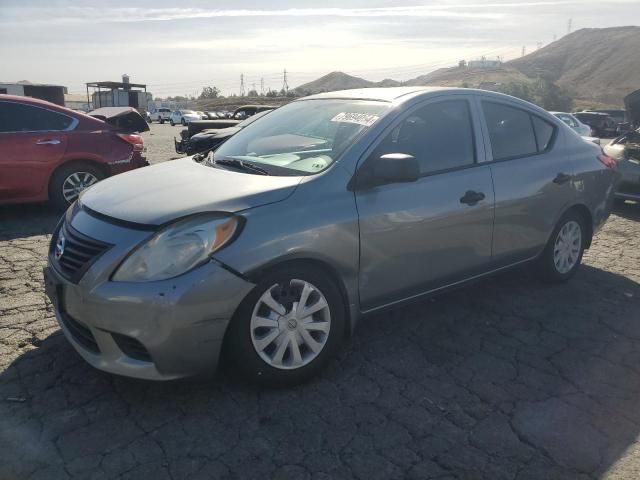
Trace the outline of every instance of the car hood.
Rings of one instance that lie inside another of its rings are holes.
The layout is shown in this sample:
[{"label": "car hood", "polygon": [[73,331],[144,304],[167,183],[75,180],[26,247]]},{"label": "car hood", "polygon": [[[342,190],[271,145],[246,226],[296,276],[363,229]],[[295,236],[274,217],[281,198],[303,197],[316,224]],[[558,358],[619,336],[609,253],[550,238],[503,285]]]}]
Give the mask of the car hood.
[{"label": "car hood", "polygon": [[149,131],[149,127],[145,119],[140,114],[140,113],[131,107],[103,107],[89,112],[89,115],[112,125],[118,129],[129,133]]},{"label": "car hood", "polygon": [[190,156],[182,159],[167,162],[135,170],[103,180],[84,192],[80,199],[81,204],[96,212],[119,220],[148,225],[160,225],[190,214],[213,211],[235,212],[267,204],[281,201],[291,195],[303,177],[293,176],[263,176],[211,167],[197,163]]}]

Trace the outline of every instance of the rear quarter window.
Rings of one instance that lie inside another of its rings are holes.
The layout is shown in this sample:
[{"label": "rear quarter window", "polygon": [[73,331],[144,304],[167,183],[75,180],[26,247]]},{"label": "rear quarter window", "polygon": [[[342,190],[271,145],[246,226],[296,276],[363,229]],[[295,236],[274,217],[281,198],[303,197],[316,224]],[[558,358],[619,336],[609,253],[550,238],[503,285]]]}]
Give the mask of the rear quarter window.
[{"label": "rear quarter window", "polygon": [[536,139],[538,151],[541,152],[546,151],[550,147],[553,137],[555,129],[553,125],[546,121],[536,116],[531,116],[534,128]]}]

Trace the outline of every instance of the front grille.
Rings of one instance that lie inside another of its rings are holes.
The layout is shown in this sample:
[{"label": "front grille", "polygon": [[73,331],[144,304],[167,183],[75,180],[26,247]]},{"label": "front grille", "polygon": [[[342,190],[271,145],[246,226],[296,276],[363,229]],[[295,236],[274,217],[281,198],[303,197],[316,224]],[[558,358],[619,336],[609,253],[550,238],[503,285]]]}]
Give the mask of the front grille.
[{"label": "front grille", "polygon": [[61,311],[60,317],[64,325],[70,333],[74,340],[88,350],[99,355],[100,350],[94,337],[89,328],[78,322],[67,314]]},{"label": "front grille", "polygon": [[52,240],[50,253],[55,260],[57,264],[59,272],[68,280],[77,283],[82,276],[93,262],[108,249],[111,245],[91,238],[84,235],[75,230],[65,221]]},{"label": "front grille", "polygon": [[126,355],[137,360],[151,362],[151,358],[146,348],[137,340],[131,337],[122,334],[112,333],[111,335],[118,346]]}]

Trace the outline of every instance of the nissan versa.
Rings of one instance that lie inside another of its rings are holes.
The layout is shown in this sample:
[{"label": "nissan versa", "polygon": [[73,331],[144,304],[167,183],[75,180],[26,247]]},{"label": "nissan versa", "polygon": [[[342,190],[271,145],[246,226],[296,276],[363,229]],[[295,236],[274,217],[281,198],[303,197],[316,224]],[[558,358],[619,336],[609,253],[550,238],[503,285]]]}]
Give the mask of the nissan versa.
[{"label": "nissan versa", "polygon": [[617,176],[615,162],[548,112],[516,98],[480,90],[402,87],[325,93],[292,102],[249,125],[205,158],[171,161],[104,180],[87,190],[68,211],[53,235],[45,276],[47,289],[65,336],[90,364],[108,372],[148,379],[170,379],[215,370],[222,352],[250,379],[269,385],[292,384],[310,378],[326,364],[362,314],[405,302],[529,261],[550,282],[563,282],[574,274],[591,239],[609,216]]}]

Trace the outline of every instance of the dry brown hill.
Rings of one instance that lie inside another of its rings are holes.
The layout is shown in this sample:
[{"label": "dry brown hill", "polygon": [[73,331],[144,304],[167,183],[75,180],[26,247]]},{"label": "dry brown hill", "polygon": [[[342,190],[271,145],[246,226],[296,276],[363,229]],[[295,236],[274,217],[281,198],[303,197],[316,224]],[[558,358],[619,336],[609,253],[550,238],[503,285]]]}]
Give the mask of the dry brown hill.
[{"label": "dry brown hill", "polygon": [[327,91],[378,86],[415,85],[467,86],[471,87],[490,88],[495,85],[514,83],[530,83],[540,77],[552,81],[569,92],[578,105],[622,105],[624,96],[640,87],[640,27],[629,26],[597,29],[581,29],[526,56],[506,63],[499,68],[485,69],[462,67],[443,68],[404,82],[399,82],[387,79],[381,82],[373,82],[341,72],[334,72],[296,88],[297,93],[307,94]]},{"label": "dry brown hill", "polygon": [[570,34],[551,44],[524,57],[508,62],[507,66],[512,67],[533,78],[540,76],[554,82],[567,90],[577,99],[605,103],[621,104],[624,96],[632,91],[640,88],[640,27],[629,26],[598,29],[582,29]]}]

